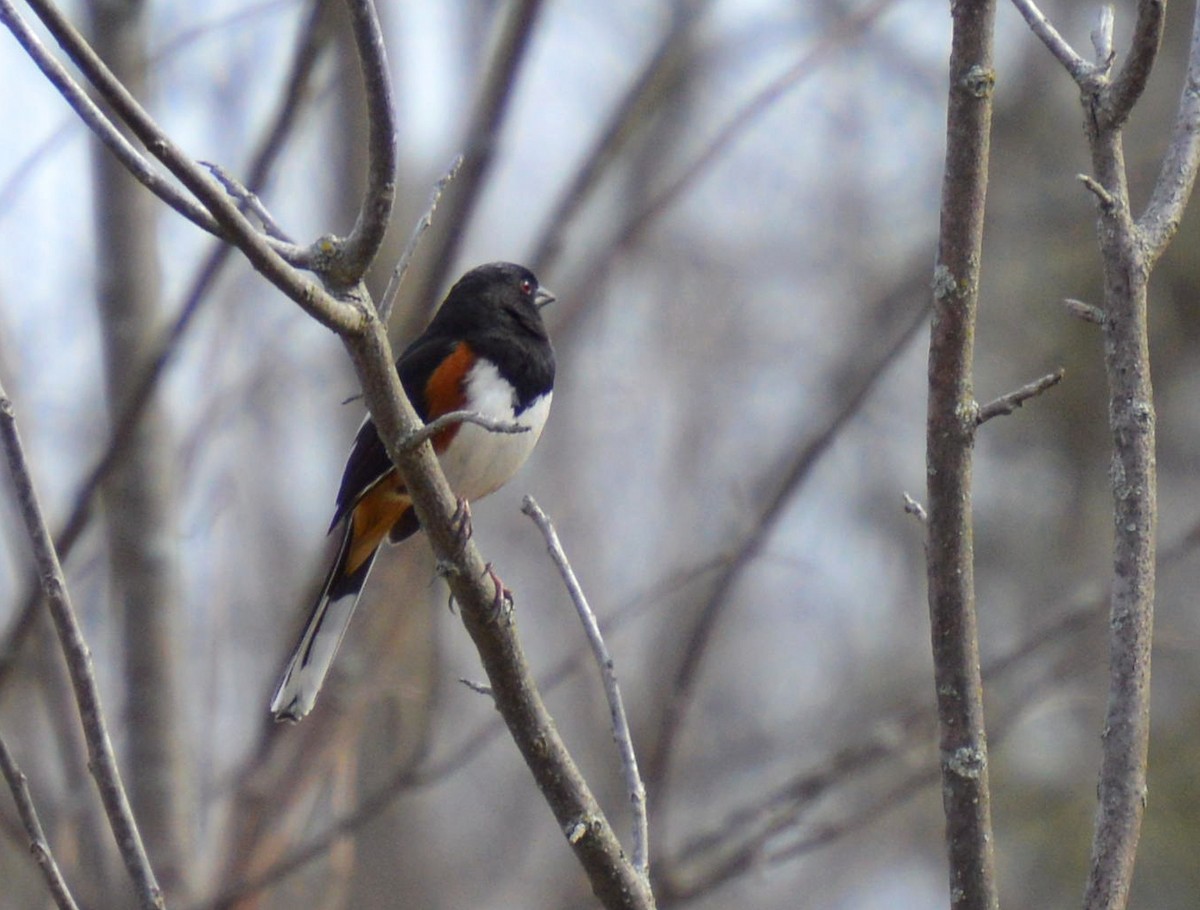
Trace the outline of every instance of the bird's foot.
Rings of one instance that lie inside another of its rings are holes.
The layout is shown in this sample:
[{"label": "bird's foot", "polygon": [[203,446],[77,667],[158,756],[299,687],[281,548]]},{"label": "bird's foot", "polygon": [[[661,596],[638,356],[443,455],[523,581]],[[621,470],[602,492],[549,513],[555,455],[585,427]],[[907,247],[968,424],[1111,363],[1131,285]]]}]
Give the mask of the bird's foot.
[{"label": "bird's foot", "polygon": [[495,589],[495,593],[488,614],[488,620],[495,623],[505,611],[511,611],[513,604],[513,592],[506,587],[496,573],[490,562],[485,565],[484,574],[488,576],[492,581]]}]

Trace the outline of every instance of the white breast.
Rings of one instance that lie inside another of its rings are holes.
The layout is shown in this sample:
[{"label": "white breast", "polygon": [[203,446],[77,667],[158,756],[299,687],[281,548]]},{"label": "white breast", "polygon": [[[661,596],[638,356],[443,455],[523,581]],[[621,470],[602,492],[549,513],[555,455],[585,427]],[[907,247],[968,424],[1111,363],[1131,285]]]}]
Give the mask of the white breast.
[{"label": "white breast", "polygon": [[522,433],[495,433],[471,423],[463,423],[440,459],[449,484],[455,493],[469,500],[476,500],[493,492],[508,481],[524,463],[539,439],[550,409],[552,395],[548,393],[536,399],[518,416],[514,417],[514,390],[491,362],[481,358],[467,375],[464,410],[477,412],[495,420],[514,422],[530,429]]}]

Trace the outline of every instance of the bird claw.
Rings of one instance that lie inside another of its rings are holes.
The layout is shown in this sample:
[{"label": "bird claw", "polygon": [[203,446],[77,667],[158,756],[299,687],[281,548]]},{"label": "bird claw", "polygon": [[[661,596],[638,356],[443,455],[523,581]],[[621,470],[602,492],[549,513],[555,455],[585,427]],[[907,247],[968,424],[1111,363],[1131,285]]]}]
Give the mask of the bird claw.
[{"label": "bird claw", "polygon": [[495,593],[488,614],[488,620],[495,623],[504,612],[511,611],[513,604],[513,592],[505,586],[494,570],[492,563],[488,562],[485,566],[484,572],[492,581],[495,589]]},{"label": "bird claw", "polygon": [[456,538],[460,556],[473,534],[473,527],[471,519],[471,513],[468,501],[464,497],[458,496],[456,502],[456,508],[451,519],[451,527]]}]

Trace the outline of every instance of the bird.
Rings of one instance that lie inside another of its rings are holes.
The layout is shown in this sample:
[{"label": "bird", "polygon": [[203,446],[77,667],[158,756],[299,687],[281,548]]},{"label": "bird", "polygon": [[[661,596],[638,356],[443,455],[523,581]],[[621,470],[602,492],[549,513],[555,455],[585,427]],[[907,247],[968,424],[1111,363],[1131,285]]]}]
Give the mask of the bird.
[{"label": "bird", "polygon": [[[550,409],[556,366],[554,352],[540,310],[556,299],[525,266],[498,261],[470,269],[452,287],[424,331],[403,352],[395,363],[403,387],[420,418],[427,423],[446,413],[463,410],[524,428],[523,432],[496,433],[469,422],[452,423],[431,438],[449,484],[463,508],[504,486],[525,462],[540,437]],[[271,699],[270,710],[276,721],[297,722],[311,711],[345,633],[384,539],[399,543],[421,529],[407,492],[368,414],[357,433],[341,480],[329,533],[341,528],[341,545]]]}]

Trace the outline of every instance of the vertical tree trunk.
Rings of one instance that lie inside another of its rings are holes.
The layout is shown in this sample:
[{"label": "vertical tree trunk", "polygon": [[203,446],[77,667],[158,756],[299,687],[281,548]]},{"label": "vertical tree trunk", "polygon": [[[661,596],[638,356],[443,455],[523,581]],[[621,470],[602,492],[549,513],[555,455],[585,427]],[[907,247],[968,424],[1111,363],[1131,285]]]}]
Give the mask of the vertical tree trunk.
[{"label": "vertical tree trunk", "polygon": [[[187,892],[184,841],[187,780],[176,689],[179,672],[177,634],[179,604],[168,424],[160,402],[148,407],[125,459],[111,474],[104,491],[115,614],[121,617],[126,691],[125,757],[131,802],[164,890],[175,898]],[[134,182],[106,149],[96,145],[94,162],[98,248],[98,298],[102,322],[109,411],[118,413],[146,359],[161,322],[153,197]],[[139,0],[93,0],[89,7],[95,49],[136,97],[147,97],[144,3]]]}]

